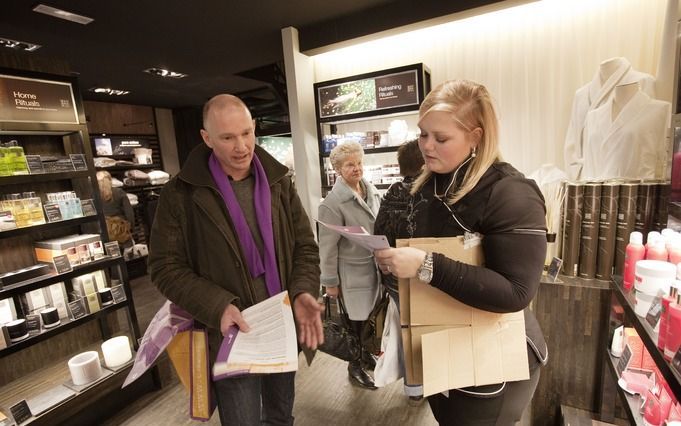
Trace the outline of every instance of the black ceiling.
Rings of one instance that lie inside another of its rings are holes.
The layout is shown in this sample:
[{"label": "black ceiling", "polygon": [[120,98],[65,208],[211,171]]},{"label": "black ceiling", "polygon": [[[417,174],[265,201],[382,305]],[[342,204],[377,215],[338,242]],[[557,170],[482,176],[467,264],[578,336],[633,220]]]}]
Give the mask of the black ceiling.
[{"label": "black ceiling", "polygon": [[[43,45],[33,54],[63,59],[78,76],[84,99],[148,105],[170,108],[201,106],[213,94],[226,92],[271,98],[271,104],[285,102],[281,29],[290,26],[299,28],[301,51],[495,2],[490,0],[441,1],[437,0],[349,0],[335,1],[313,0],[220,0],[191,2],[176,0],[155,1],[149,0],[126,1],[104,0],[50,0],[42,3],[93,18],[94,22],[84,26],[31,11],[38,1],[3,0],[0,9],[0,37]],[[162,67],[190,75],[182,79],[166,79],[146,74],[141,71],[150,67]],[[87,90],[96,85],[132,91],[128,95],[116,98],[92,93]]]}]

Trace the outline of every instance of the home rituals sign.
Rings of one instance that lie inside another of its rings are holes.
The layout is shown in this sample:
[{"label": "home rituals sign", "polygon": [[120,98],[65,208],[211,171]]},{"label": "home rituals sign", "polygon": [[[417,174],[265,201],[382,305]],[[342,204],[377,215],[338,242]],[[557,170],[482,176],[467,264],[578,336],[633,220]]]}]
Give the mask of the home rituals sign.
[{"label": "home rituals sign", "polygon": [[78,124],[78,119],[72,87],[70,83],[25,78],[0,74],[0,120],[12,122],[57,123],[63,123]]}]

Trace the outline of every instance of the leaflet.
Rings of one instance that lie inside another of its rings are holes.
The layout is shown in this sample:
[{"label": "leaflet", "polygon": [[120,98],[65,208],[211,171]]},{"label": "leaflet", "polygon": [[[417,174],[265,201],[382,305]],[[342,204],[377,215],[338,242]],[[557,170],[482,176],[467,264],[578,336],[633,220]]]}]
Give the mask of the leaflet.
[{"label": "leaflet", "polygon": [[230,328],[224,338],[219,350],[213,369],[213,376],[214,380],[240,375],[253,374],[278,373],[296,371],[298,366],[297,338],[291,303],[286,290],[242,311],[242,315],[250,328],[249,333],[240,332],[236,326]]},{"label": "leaflet", "polygon": [[374,250],[390,248],[389,242],[385,236],[381,235],[373,235],[367,232],[366,229],[361,226],[348,226],[327,224],[317,220],[317,222],[328,229],[337,233],[357,244],[373,252]]}]

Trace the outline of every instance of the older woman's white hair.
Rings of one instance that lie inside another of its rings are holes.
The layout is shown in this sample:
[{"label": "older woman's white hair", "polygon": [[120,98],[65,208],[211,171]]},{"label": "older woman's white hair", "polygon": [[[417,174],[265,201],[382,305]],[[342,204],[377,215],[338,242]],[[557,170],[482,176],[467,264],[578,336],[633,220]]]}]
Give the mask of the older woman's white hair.
[{"label": "older woman's white hair", "polygon": [[343,164],[347,158],[353,155],[359,154],[360,161],[363,157],[364,153],[362,146],[357,142],[353,141],[349,141],[338,145],[330,152],[329,158],[332,168],[338,172],[339,172]]}]

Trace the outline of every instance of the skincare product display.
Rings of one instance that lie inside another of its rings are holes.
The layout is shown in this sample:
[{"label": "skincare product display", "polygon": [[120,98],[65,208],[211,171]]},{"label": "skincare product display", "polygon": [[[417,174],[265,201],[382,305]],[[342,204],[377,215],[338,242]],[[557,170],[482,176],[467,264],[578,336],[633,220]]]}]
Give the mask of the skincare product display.
[{"label": "skincare product display", "polygon": [[101,347],[104,358],[105,366],[111,368],[120,366],[132,359],[132,353],[128,336],[119,336],[109,339],[102,343]]},{"label": "skincare product display", "polygon": [[51,328],[56,326],[61,323],[57,309],[53,307],[51,307],[40,311],[42,323],[44,328]]},{"label": "skincare product display", "polygon": [[73,357],[68,361],[68,365],[72,380],[75,385],[86,385],[100,378],[102,371],[98,352],[94,351],[87,351]]},{"label": "skincare product display", "polygon": [[27,325],[25,319],[18,319],[5,324],[8,331],[9,336],[12,343],[16,343],[29,337]]}]

